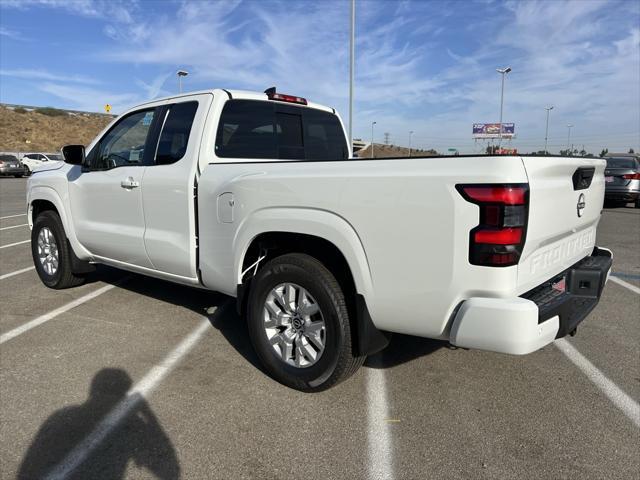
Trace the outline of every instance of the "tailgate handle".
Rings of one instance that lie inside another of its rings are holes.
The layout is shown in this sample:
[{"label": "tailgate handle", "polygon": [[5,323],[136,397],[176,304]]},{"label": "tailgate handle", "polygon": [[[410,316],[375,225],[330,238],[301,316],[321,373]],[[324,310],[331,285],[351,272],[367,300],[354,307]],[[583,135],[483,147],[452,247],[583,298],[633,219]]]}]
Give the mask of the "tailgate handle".
[{"label": "tailgate handle", "polygon": [[575,172],[572,177],[574,190],[579,190],[588,189],[592,181],[595,171],[595,167],[579,167]]}]

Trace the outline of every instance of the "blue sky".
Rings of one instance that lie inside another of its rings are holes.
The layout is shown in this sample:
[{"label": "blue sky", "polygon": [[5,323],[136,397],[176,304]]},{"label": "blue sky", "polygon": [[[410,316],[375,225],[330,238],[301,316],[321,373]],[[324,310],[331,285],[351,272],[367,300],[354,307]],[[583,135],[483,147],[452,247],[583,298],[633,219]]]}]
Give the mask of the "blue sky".
[{"label": "blue sky", "polygon": [[[567,124],[572,123],[572,143],[591,151],[640,149],[640,2],[632,0],[452,1],[389,1],[357,0],[355,117],[354,136],[369,139],[371,122],[376,120],[376,142],[388,131],[392,143],[406,145],[411,129],[415,146],[443,151],[454,147],[469,154],[483,147],[471,140],[472,123],[499,121],[500,79],[495,67],[512,66],[506,82],[504,122],[515,122],[518,138],[512,142],[521,152],[544,148],[545,106],[552,105],[549,138],[550,150],[557,151],[567,145]],[[117,113],[141,101],[177,92],[176,69],[188,69],[185,91],[217,87],[261,90],[276,84],[280,92],[296,94],[339,109],[346,123],[348,111],[349,0],[297,1],[238,1],[0,0],[0,100],[4,102],[99,111],[109,102]]]}]

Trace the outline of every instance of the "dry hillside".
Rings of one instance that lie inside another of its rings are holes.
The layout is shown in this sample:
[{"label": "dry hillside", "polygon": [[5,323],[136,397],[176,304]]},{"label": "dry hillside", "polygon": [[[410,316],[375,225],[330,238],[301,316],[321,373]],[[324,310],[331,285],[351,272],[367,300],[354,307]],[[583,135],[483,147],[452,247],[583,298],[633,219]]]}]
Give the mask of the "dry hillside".
[{"label": "dry hillside", "polygon": [[108,115],[93,113],[69,112],[50,109],[42,109],[50,115],[18,108],[14,110],[0,104],[0,151],[23,152],[56,152],[65,144],[87,144],[114,118]]},{"label": "dry hillside", "polygon": [[[393,145],[379,144],[374,144],[374,158],[387,157],[398,157],[409,156],[409,149],[406,147],[402,147]],[[439,154],[436,151],[430,150],[412,149],[411,154],[414,156],[431,156]],[[369,145],[367,147],[358,151],[357,154],[360,158],[369,158],[371,155],[371,150]]]}]

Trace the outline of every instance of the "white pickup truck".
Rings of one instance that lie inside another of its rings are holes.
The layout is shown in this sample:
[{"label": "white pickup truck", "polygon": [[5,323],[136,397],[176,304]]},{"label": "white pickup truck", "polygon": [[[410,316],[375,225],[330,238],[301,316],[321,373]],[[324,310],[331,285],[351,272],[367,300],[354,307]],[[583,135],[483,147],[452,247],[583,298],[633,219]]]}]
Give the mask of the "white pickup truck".
[{"label": "white pickup truck", "polygon": [[263,93],[216,89],[153,101],[133,108],[114,121],[86,148],[76,145],[63,148],[65,162],[42,167],[29,178],[27,201],[34,263],[43,282],[52,289],[80,285],[85,274],[98,263],[236,297],[239,311],[246,318],[252,343],[267,372],[282,383],[305,392],[326,389],[352,374],[369,355],[386,347],[390,332],[440,339],[457,346],[514,354],[528,354],[572,332],[598,302],[613,262],[611,251],[594,246],[604,195],[604,160],[591,158],[504,156],[468,156],[353,160],[341,120],[334,110],[295,96],[280,94],[272,88]]}]

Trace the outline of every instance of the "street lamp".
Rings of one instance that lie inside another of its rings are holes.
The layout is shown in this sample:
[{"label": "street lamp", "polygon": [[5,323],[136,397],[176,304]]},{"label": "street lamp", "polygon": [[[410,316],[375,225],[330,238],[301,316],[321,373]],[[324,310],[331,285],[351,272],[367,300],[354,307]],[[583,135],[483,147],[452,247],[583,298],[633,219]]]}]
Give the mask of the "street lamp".
[{"label": "street lamp", "polygon": [[373,158],[374,158],[374,145],[373,141],[374,137],[374,125],[378,122],[374,121],[371,124],[371,153],[370,157]]},{"label": "street lamp", "polygon": [[571,128],[575,125],[571,124],[569,124],[567,125],[568,131],[568,135],[567,148],[568,152],[570,148],[570,142]]},{"label": "street lamp", "polygon": [[504,68],[499,68],[495,70],[502,75],[501,90],[500,116],[500,121],[499,148],[501,144],[503,133],[503,108],[504,92],[505,76],[512,71],[511,67]]},{"label": "street lamp", "polygon": [[189,73],[187,71],[183,70],[178,70],[176,73],[178,77],[179,85],[179,92],[182,93],[182,77],[186,77]]},{"label": "street lamp", "polygon": [[548,153],[547,148],[548,136],[549,116],[550,111],[555,107],[553,106],[548,106],[550,107],[545,107],[546,113],[546,120],[545,141],[545,146],[544,151],[546,156]]},{"label": "street lamp", "polygon": [[412,136],[414,132],[415,131],[410,131],[409,134],[409,157],[411,157],[412,141]]}]

